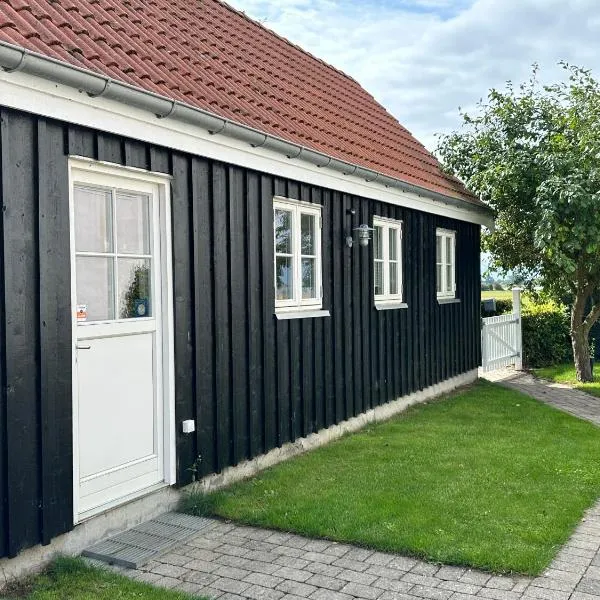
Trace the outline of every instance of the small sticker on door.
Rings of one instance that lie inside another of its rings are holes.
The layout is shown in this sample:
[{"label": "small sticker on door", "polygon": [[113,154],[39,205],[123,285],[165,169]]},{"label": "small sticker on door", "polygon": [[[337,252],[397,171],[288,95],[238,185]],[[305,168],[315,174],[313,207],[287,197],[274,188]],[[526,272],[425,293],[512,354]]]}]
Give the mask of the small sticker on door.
[{"label": "small sticker on door", "polygon": [[79,304],[76,309],[77,321],[86,321],[88,316],[88,308],[87,304]]}]

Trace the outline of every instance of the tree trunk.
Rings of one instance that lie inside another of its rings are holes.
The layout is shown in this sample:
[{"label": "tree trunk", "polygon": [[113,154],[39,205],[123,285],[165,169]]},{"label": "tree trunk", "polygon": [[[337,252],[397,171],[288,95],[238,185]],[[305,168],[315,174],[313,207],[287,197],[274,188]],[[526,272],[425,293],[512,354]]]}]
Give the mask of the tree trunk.
[{"label": "tree trunk", "polygon": [[589,333],[586,327],[582,326],[571,331],[571,337],[574,361],[576,372],[577,380],[583,382],[589,382],[593,381],[590,361],[589,344]]}]

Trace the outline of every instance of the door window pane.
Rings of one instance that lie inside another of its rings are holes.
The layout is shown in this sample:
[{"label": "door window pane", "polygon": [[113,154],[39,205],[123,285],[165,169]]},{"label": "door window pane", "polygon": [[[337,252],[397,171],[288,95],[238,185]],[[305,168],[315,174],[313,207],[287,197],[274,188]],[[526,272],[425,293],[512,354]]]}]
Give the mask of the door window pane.
[{"label": "door window pane", "polygon": [[292,212],[283,210],[277,209],[274,212],[274,224],[275,246],[275,252],[278,254],[292,254]]},{"label": "door window pane", "polygon": [[313,215],[301,214],[301,254],[306,255],[315,255],[315,218]]},{"label": "door window pane", "polygon": [[114,311],[113,262],[112,257],[84,257],[78,256],[76,260],[77,295],[77,306],[86,308],[82,310],[87,314],[86,321],[97,321],[115,319]]},{"label": "door window pane", "polygon": [[149,259],[127,259],[119,258],[117,263],[118,267],[118,285],[119,313],[118,318],[122,319],[147,317],[152,316],[151,297],[151,263]]},{"label": "door window pane", "polygon": [[276,300],[288,300],[293,299],[293,274],[292,257],[276,257],[276,271],[275,275],[276,279]]},{"label": "door window pane", "polygon": [[150,254],[150,198],[146,195],[122,192],[118,192],[116,196],[117,248],[118,253],[135,254]]},{"label": "door window pane", "polygon": [[301,267],[302,269],[302,299],[309,299],[317,297],[315,265],[315,259],[309,258],[303,258]]},{"label": "door window pane", "polygon": [[112,252],[113,248],[112,233],[112,198],[111,191],[106,189],[80,186],[74,186],[75,240],[76,252]]}]

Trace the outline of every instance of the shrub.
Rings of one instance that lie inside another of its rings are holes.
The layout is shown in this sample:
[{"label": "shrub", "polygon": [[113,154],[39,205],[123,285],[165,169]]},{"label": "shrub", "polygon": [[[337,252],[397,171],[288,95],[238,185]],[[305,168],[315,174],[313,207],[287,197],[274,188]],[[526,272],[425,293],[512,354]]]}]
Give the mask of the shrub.
[{"label": "shrub", "polygon": [[483,306],[483,301],[481,304],[481,313],[482,317],[490,317],[505,314],[511,313],[513,304],[511,299],[496,299],[496,310],[491,312],[485,312]]},{"label": "shrub", "polygon": [[540,304],[529,304],[523,309],[522,320],[523,360],[526,367],[533,368],[542,367],[571,361],[570,326],[568,310],[563,306],[548,302]]}]

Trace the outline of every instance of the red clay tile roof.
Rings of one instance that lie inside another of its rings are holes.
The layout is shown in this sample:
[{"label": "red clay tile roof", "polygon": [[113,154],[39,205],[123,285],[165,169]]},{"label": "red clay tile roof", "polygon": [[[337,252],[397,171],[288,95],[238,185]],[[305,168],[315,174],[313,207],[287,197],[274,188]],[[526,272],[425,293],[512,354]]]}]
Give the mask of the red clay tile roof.
[{"label": "red clay tile roof", "polygon": [[0,0],[0,39],[200,108],[331,156],[437,192],[476,204],[481,204],[459,181],[443,173],[437,160],[391,115],[353,79],[316,58],[218,0]]}]

